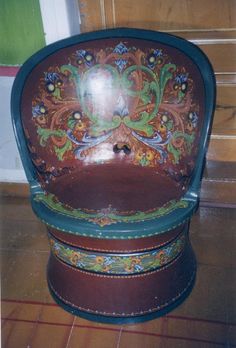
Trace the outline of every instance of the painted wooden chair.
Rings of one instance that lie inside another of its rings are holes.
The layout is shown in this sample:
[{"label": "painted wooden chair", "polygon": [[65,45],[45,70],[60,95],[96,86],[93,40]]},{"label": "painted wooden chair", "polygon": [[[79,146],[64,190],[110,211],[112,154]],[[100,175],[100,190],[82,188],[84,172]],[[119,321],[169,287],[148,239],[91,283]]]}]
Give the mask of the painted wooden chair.
[{"label": "painted wooden chair", "polygon": [[51,252],[48,267],[48,284],[54,298],[61,306],[75,314],[93,320],[118,323],[147,320],[166,313],[182,302],[192,290],[196,272],[196,260],[188,236],[190,218],[198,206],[200,185],[215,102],[215,84],[214,73],[208,60],[199,48],[183,39],[163,33],[134,29],[113,29],[84,34],[57,42],[39,51],[23,65],[15,80],[12,93],[12,115],[15,133],[24,168],[30,185],[32,208],[41,221],[47,226]]}]

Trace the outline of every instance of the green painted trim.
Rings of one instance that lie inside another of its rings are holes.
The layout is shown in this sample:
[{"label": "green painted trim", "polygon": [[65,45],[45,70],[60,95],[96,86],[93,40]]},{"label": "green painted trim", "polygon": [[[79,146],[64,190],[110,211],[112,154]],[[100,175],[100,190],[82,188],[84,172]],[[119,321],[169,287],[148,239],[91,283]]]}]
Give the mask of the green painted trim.
[{"label": "green painted trim", "polygon": [[77,219],[84,219],[99,225],[102,227],[108,225],[119,222],[127,223],[131,223],[153,219],[159,218],[172,212],[177,209],[184,208],[188,208],[189,202],[183,199],[178,200],[180,201],[172,200],[161,207],[148,212],[137,211],[135,214],[129,215],[122,215],[114,210],[110,209],[105,209],[91,213],[86,212],[81,209],[75,209],[66,206],[57,199],[55,195],[48,193],[39,193],[35,195],[34,199],[36,202],[40,202],[50,209],[54,211],[59,214]]},{"label": "green painted trim", "polygon": [[22,64],[27,58],[40,49],[45,46],[45,41],[42,21],[39,3],[39,0],[0,0],[0,64],[11,65]]}]

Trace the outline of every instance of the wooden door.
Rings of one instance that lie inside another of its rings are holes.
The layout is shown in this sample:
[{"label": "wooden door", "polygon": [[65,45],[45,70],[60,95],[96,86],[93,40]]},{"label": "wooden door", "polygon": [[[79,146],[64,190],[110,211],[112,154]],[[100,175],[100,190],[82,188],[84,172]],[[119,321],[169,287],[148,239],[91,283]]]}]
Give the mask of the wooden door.
[{"label": "wooden door", "polygon": [[234,206],[236,202],[236,0],[230,0],[114,0],[78,0],[81,16],[81,33],[100,29],[119,27],[143,28],[168,32],[185,38],[196,44],[206,53],[213,65],[217,82],[217,101],[210,144],[207,156],[207,161],[202,188],[201,200],[203,204],[212,205]]}]

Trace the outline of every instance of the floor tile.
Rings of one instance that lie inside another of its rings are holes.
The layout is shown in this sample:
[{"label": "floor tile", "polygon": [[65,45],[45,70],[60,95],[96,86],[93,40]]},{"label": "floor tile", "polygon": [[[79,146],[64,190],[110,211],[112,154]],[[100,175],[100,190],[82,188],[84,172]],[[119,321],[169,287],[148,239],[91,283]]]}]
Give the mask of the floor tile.
[{"label": "floor tile", "polygon": [[45,324],[40,322],[35,328],[33,335],[29,344],[31,348],[39,348],[43,347],[54,348],[63,348],[68,347],[68,341],[70,338],[72,327],[72,322],[70,326],[66,326],[51,324]]},{"label": "floor tile", "polygon": [[1,239],[0,248],[5,251],[11,250],[28,251],[49,251],[49,247],[46,228],[40,221],[22,221],[6,220],[2,223],[1,230]]},{"label": "floor tile", "polygon": [[2,347],[7,348],[24,348],[28,347],[28,346],[33,329],[34,331],[35,323],[31,323],[18,321],[8,321],[2,330]]},{"label": "floor tile", "polygon": [[113,348],[117,347],[120,337],[120,329],[111,328],[111,327],[103,325],[93,325],[85,327],[80,327],[76,326],[73,330],[69,343],[68,348],[77,348],[75,347],[84,348]]},{"label": "floor tile", "polygon": [[1,251],[2,257],[1,256],[2,267],[2,299],[28,299],[36,301],[44,301],[42,302],[52,301],[48,290],[46,278],[46,269],[48,257],[48,252],[42,252],[42,253],[31,251],[17,252],[19,251]]},{"label": "floor tile", "polygon": [[149,334],[143,334],[132,332],[133,333],[127,332],[123,332],[120,341],[119,348],[128,348],[126,347],[133,348],[155,348],[160,347],[160,343],[161,343],[160,337],[157,336],[159,335]]},{"label": "floor tile", "polygon": [[218,266],[223,267],[235,267],[236,251],[236,235],[235,231],[236,221],[236,209],[205,208],[201,208],[198,212],[192,219],[190,226],[190,237],[197,259],[198,263]]}]

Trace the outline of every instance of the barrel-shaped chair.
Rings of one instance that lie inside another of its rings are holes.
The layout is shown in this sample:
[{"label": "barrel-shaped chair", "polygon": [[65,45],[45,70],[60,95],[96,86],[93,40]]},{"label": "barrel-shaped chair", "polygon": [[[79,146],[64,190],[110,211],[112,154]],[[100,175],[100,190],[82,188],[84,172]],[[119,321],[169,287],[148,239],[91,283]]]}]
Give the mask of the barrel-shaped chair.
[{"label": "barrel-shaped chair", "polygon": [[57,42],[44,48],[30,58],[21,68],[15,80],[12,92],[12,117],[17,143],[31,191],[31,201],[34,212],[47,227],[51,250],[47,272],[48,285],[55,300],[65,309],[84,318],[103,322],[122,323],[148,320],[166,313],[182,302],[192,290],[196,273],[196,261],[188,236],[190,219],[198,207],[200,186],[215,103],[215,82],[213,70],[207,58],[199,48],[186,40],[160,32],[122,28],[83,34]]}]

